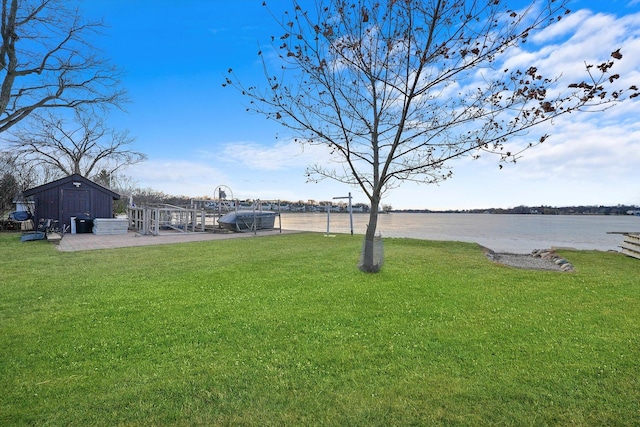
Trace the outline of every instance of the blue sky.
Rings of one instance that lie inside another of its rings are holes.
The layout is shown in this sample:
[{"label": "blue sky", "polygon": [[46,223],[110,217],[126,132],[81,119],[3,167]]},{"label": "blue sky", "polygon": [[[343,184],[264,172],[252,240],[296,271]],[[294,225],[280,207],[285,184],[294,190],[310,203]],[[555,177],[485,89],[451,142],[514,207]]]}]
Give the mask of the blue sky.
[{"label": "blue sky", "polygon": [[[259,0],[181,0],[83,0],[80,6],[87,17],[104,19],[108,27],[99,47],[126,73],[123,83],[131,98],[126,113],[112,113],[110,125],[119,130],[128,129],[136,139],[134,148],[147,154],[149,160],[126,171],[140,187],[195,197],[212,196],[217,185],[230,186],[234,197],[293,200],[327,200],[353,192],[355,202],[368,202],[358,189],[326,180],[316,184],[306,183],[304,173],[306,165],[326,157],[326,153],[296,145],[284,129],[260,116],[244,112],[246,100],[235,89],[222,87],[227,68],[233,68],[245,84],[262,83],[261,67],[257,60],[258,44],[268,45],[271,34],[280,34]],[[640,104],[629,101],[603,113],[572,115],[556,122],[552,128],[539,130],[553,135],[545,144],[529,151],[518,164],[499,170],[495,159],[461,160],[453,164],[454,178],[439,185],[426,186],[407,183],[389,193],[382,202],[397,208],[455,209],[544,205],[640,204],[640,125],[637,120]],[[591,58],[606,59],[612,50],[620,48],[625,57],[616,69],[626,81],[640,85],[640,0],[573,0],[569,6],[573,13],[556,27],[536,35],[531,41],[537,52],[514,52],[512,62],[533,61],[555,67],[568,77]],[[285,0],[270,0],[271,8],[284,7]]]}]

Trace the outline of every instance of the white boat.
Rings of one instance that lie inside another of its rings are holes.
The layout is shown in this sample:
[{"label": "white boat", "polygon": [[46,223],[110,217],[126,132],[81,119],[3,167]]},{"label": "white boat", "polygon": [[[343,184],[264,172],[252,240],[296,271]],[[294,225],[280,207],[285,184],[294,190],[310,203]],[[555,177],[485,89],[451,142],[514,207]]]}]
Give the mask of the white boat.
[{"label": "white boat", "polygon": [[223,228],[232,231],[237,232],[259,230],[269,230],[274,228],[277,213],[272,211],[263,211],[244,210],[240,211],[229,212],[218,219],[218,224]]}]

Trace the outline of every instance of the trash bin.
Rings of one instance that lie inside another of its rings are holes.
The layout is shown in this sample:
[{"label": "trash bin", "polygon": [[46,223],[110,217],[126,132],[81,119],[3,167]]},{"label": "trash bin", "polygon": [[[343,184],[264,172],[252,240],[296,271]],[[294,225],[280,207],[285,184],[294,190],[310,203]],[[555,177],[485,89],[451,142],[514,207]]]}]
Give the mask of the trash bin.
[{"label": "trash bin", "polygon": [[76,233],[92,233],[93,223],[93,219],[92,219],[88,216],[84,215],[80,215],[75,218],[76,229]]}]

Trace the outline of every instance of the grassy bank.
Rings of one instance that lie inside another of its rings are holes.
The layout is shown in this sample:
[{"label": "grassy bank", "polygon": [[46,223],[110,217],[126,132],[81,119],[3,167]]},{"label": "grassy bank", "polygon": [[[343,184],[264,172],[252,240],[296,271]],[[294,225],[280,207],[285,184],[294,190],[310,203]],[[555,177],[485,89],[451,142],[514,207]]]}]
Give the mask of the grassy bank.
[{"label": "grassy bank", "polygon": [[0,398],[0,425],[422,425],[632,425],[639,419],[640,383],[640,262],[619,254],[594,252],[561,252],[577,267],[574,273],[527,271],[491,264],[474,244],[393,239],[385,240],[386,263],[381,273],[371,276],[357,271],[361,237],[303,234],[61,254],[46,242],[20,243],[16,234],[0,235],[0,378],[4,389]]}]

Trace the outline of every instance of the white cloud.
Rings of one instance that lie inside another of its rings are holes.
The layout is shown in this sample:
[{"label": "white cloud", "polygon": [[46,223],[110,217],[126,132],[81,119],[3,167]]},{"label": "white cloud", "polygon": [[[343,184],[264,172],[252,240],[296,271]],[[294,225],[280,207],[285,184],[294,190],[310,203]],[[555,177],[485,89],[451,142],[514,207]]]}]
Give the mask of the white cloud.
[{"label": "white cloud", "polygon": [[132,168],[128,172],[138,184],[139,188],[150,188],[167,194],[197,197],[208,195],[212,195],[216,186],[229,180],[227,174],[218,168],[202,162],[183,160],[155,160],[151,159]]},{"label": "white cloud", "polygon": [[640,14],[634,14],[619,18],[604,13],[594,14],[590,11],[580,10],[543,31],[537,33],[532,39],[535,43],[508,51],[504,66],[511,69],[520,68],[527,68],[532,65],[536,66],[544,73],[553,76],[561,76],[561,82],[571,82],[588,78],[585,69],[585,63],[596,65],[610,59],[610,53],[621,47],[624,59],[616,64],[614,71],[623,74],[636,71],[640,46],[638,46],[640,35]]},{"label": "white cloud", "polygon": [[282,200],[329,200],[334,196],[351,190],[341,184],[325,181],[320,184],[307,184],[304,174],[305,169],[310,163],[319,162],[325,164],[331,160],[324,149],[314,146],[302,146],[292,140],[279,143],[274,146],[263,146],[256,143],[230,143],[215,151],[199,150],[192,160],[171,160],[151,159],[134,167],[126,172],[134,178],[138,188],[150,188],[171,195],[182,195],[192,197],[214,197],[214,190],[219,185],[226,185],[232,189],[232,197],[241,199]]},{"label": "white cloud", "polygon": [[[521,177],[536,178],[552,175],[560,175],[566,180],[591,179],[595,176],[606,177],[620,176],[634,171],[637,163],[640,159],[640,143],[631,140],[625,132],[608,129],[612,131],[605,137],[603,132],[591,132],[588,126],[574,126],[569,128],[564,132],[557,134],[542,146],[531,149],[520,162],[523,170],[519,172]],[[635,137],[640,136],[640,132],[636,132]]]},{"label": "white cloud", "polygon": [[553,41],[567,36],[571,34],[582,26],[582,22],[593,14],[587,10],[579,10],[564,17],[560,22],[550,26],[543,31],[538,32],[533,35],[530,40],[535,43],[540,44],[547,44]]},{"label": "white cloud", "polygon": [[305,168],[310,164],[317,162],[322,162],[326,163],[332,161],[326,148],[319,146],[302,145],[294,140],[288,140],[279,142],[272,146],[267,146],[251,142],[243,142],[229,143],[225,145],[220,154],[221,158],[228,162],[233,163],[239,166],[261,171],[282,171],[294,168]]}]

